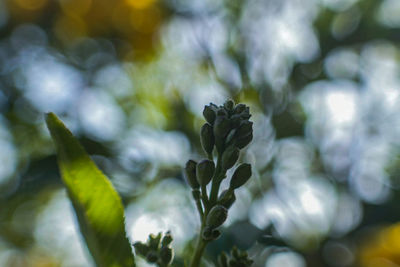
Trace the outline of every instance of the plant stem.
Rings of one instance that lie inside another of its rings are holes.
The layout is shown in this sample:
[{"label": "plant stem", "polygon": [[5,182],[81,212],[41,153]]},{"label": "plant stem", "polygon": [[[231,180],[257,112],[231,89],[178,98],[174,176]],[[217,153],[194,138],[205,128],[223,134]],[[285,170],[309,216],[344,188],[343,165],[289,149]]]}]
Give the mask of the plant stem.
[{"label": "plant stem", "polygon": [[202,185],[201,188],[201,197],[203,201],[205,211],[209,206],[209,200],[207,194],[207,190],[205,185]]},{"label": "plant stem", "polygon": [[204,215],[202,206],[200,200],[201,199],[197,199],[195,200],[198,211],[200,216],[200,220],[202,220]]},{"label": "plant stem", "polygon": [[212,185],[210,195],[210,205],[211,207],[214,206],[217,200],[218,196],[219,188],[223,178],[225,175],[225,174],[222,169],[221,164],[221,158],[222,157],[218,156],[217,164],[215,174],[213,178],[212,179]]},{"label": "plant stem", "polygon": [[204,216],[203,216],[200,230],[200,234],[199,234],[196,246],[195,251],[190,264],[189,266],[192,267],[199,267],[201,262],[201,258],[203,254],[205,248],[208,242],[202,238],[202,233],[205,226],[206,218],[207,215],[209,211],[206,207],[205,209]]}]

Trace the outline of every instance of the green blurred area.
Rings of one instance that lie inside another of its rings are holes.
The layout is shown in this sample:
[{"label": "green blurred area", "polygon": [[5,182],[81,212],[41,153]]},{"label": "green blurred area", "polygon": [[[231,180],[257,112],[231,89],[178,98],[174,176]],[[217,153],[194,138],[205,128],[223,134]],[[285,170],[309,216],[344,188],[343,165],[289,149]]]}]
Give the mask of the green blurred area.
[{"label": "green blurred area", "polygon": [[214,261],[221,250],[228,251],[234,245],[248,250],[258,266],[366,266],[371,267],[400,265],[398,193],[399,186],[400,108],[399,46],[400,4],[397,0],[253,0],[249,1],[205,0],[0,0],[0,266],[94,266],[78,230],[75,217],[59,176],[54,147],[44,121],[44,112],[55,112],[75,134],[97,164],[110,178],[123,199],[126,215],[126,230],[131,241],[143,240],[151,233],[172,230],[178,265],[190,253],[199,223],[189,191],[180,171],[189,157],[199,161],[203,156],[198,135],[202,123],[202,108],[211,102],[221,105],[228,97],[250,106],[254,125],[254,141],[241,156],[241,160],[252,163],[254,175],[238,195],[221,238],[207,249],[207,260]]}]

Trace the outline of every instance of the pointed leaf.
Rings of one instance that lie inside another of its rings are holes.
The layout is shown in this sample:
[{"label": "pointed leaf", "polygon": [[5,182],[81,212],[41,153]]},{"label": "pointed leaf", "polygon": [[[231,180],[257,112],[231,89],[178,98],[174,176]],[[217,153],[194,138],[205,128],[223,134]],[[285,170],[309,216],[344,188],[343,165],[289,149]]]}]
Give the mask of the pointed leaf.
[{"label": "pointed leaf", "polygon": [[57,148],[58,162],[62,178],[76,213],[81,231],[97,266],[102,267],[127,267],[135,266],[134,258],[132,252],[130,244],[126,236],[124,224],[124,212],[121,200],[111,183],[90,158],[78,141],[53,112],[46,115],[46,122]]}]

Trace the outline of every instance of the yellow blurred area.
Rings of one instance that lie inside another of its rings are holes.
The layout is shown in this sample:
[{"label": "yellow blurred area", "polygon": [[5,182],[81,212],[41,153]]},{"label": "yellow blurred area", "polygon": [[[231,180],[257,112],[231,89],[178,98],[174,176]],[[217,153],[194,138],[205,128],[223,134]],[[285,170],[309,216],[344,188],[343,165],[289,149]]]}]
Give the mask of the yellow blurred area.
[{"label": "yellow blurred area", "polygon": [[360,266],[365,267],[389,267],[400,266],[400,223],[387,227],[377,232],[374,237],[369,240],[362,246],[360,250],[359,255]]},{"label": "yellow blurred area", "polygon": [[56,35],[59,39],[65,43],[69,43],[72,42],[78,38],[81,37],[85,36],[87,34],[87,30],[85,22],[81,19],[76,17],[65,16],[61,16],[63,17],[58,18],[55,23],[54,26],[54,31]]},{"label": "yellow blurred area", "polygon": [[86,14],[89,10],[92,4],[92,0],[60,0],[59,2],[62,9],[64,13],[69,15],[70,16],[81,16]]},{"label": "yellow blurred area", "polygon": [[156,7],[152,7],[144,10],[131,10],[130,17],[130,23],[134,30],[141,33],[149,34],[155,31],[157,28],[161,21],[161,11]]},{"label": "yellow blurred area", "polygon": [[48,0],[15,0],[15,2],[20,8],[30,10],[35,10],[43,8],[46,4],[47,4]]},{"label": "yellow blurred area", "polygon": [[[78,39],[86,36],[93,37],[101,36],[106,38],[109,36],[127,41],[135,51],[135,57],[139,54],[151,52],[154,45],[154,36],[162,22],[163,18],[163,12],[157,0],[118,0],[114,1],[104,0],[59,0],[55,1],[43,0],[9,0],[11,17],[18,23],[24,21],[38,21],[47,15],[46,20],[52,23],[51,27],[54,31],[54,35],[64,44],[68,45],[73,43]],[[47,13],[50,9],[52,13]]]},{"label": "yellow blurred area", "polygon": [[125,2],[132,7],[136,9],[144,9],[149,7],[155,3],[157,1],[155,0],[126,0]]}]

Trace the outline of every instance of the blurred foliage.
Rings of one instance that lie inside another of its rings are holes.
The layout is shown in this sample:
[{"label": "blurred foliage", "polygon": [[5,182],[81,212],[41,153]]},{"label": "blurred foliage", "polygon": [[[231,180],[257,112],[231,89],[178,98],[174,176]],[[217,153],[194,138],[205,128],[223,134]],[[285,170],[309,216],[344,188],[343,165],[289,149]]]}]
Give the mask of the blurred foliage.
[{"label": "blurred foliage", "polygon": [[400,128],[399,27],[400,3],[396,0],[254,0],[246,1],[204,0],[0,0],[0,173],[0,266],[92,266],[58,173],[54,148],[44,122],[44,112],[54,112],[66,123],[121,195],[126,215],[126,230],[131,242],[145,241],[150,233],[172,231],[177,262],[192,252],[197,219],[188,187],[183,181],[181,170],[187,158],[200,159],[201,145],[196,132],[204,122],[201,116],[202,107],[210,102],[221,104],[227,97],[249,105],[254,119],[254,141],[239,159],[255,166],[253,179],[245,186],[232,209],[222,237],[206,251],[209,262],[214,262],[222,250],[228,252],[234,245],[247,251],[257,266],[394,266],[399,264],[397,224],[400,220],[398,209]]}]

